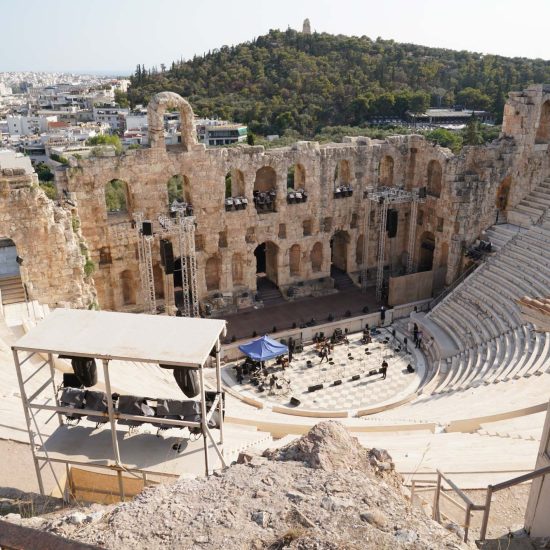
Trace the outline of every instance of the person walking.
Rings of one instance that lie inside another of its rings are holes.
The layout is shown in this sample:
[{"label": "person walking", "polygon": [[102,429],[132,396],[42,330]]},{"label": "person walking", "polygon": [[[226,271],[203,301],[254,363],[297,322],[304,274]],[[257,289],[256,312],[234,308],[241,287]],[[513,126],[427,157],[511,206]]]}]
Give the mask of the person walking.
[{"label": "person walking", "polygon": [[420,348],[421,347],[422,339],[422,333],[420,330],[417,335],[416,348]]},{"label": "person walking", "polygon": [[321,359],[320,363],[321,363],[326,359],[328,363],[328,359],[329,353],[328,346],[325,345],[322,349],[321,352]]},{"label": "person walking", "polygon": [[414,323],[413,332],[413,339],[415,346],[416,346],[418,338],[418,333],[419,331],[417,323]]},{"label": "person walking", "polygon": [[386,360],[385,359],[382,363],[381,367],[379,372],[382,374],[382,380],[385,380],[386,378],[388,366],[388,364]]}]

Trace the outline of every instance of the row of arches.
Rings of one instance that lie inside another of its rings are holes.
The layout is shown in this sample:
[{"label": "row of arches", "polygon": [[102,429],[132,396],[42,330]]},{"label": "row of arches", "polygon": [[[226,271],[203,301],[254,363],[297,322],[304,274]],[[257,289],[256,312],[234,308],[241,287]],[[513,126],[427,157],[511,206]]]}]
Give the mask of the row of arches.
[{"label": "row of arches", "polygon": [[[428,163],[426,175],[426,191],[428,195],[439,198],[441,194],[442,184],[442,177],[443,173],[441,163],[436,160],[432,160]],[[386,155],[381,159],[379,167],[379,186],[390,187],[394,186],[394,159],[390,155]]]}]

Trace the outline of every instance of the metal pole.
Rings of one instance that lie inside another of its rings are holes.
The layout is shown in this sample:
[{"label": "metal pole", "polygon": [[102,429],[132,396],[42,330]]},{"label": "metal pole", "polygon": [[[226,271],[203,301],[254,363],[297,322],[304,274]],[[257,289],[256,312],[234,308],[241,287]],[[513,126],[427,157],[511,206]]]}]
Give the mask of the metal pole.
[{"label": "metal pole", "polygon": [[[51,379],[54,395],[55,402],[57,407],[61,406],[60,405],[57,393],[57,389],[55,385],[55,372],[54,367],[53,354],[48,353],[48,361],[50,369]],[[63,424],[63,419],[62,414],[58,412],[57,414],[59,423],[61,427]]]},{"label": "metal pole", "polygon": [[369,246],[369,240],[371,205],[370,199],[367,196],[366,201],[366,206],[364,219],[363,244],[363,251],[361,278],[361,288],[363,292],[366,292],[367,286],[368,254]]},{"label": "metal pole", "polygon": [[[220,444],[224,444],[224,426],[223,411],[224,407],[221,374],[221,349],[220,340],[218,337],[216,345],[216,373],[217,391],[219,395],[218,410],[220,421]],[[224,453],[224,449],[222,447],[222,454]]]},{"label": "metal pole", "polygon": [[464,542],[467,543],[468,539],[468,535],[470,526],[471,516],[471,504],[468,503],[466,506],[465,516],[464,533]]},{"label": "metal pole", "polygon": [[379,302],[382,297],[382,290],[384,278],[385,249],[386,233],[386,225],[388,205],[388,201],[385,197],[381,197],[379,205],[380,218],[379,223],[379,235],[378,258],[376,286],[376,297]]},{"label": "metal pole", "polygon": [[440,522],[439,504],[440,498],[441,484],[442,478],[441,480],[441,475],[438,471],[437,484],[435,489],[434,498],[433,504],[432,517],[435,521]]},{"label": "metal pole", "polygon": [[486,500],[485,504],[483,517],[480,532],[480,541],[484,541],[486,537],[487,529],[492,497],[493,491],[493,486],[489,485],[487,488]]},{"label": "metal pole", "polygon": [[408,250],[406,270],[407,274],[413,273],[414,261],[415,244],[416,232],[416,228],[418,208],[418,194],[415,192],[413,192],[411,207],[408,241]]},{"label": "metal pole", "polygon": [[209,461],[208,452],[207,429],[207,419],[205,390],[203,366],[202,364],[200,367],[200,384],[201,406],[201,428],[203,439],[204,445],[205,467],[205,471],[207,477],[209,474]]},{"label": "metal pole", "polygon": [[20,391],[29,438],[39,488],[41,495],[45,495],[41,471],[38,459],[36,456],[35,448],[34,433],[32,429],[30,411],[29,405],[25,389],[17,349],[12,349]]},{"label": "metal pole", "polygon": [[[108,409],[108,413],[110,424],[113,449],[115,463],[118,468],[122,466],[121,462],[116,429],[116,420],[114,416],[114,407],[112,397],[112,392],[110,383],[109,370],[108,371],[109,360],[103,358],[103,367]],[[122,501],[124,501],[124,487],[121,469],[117,469],[117,474],[119,486],[119,491]]]}]

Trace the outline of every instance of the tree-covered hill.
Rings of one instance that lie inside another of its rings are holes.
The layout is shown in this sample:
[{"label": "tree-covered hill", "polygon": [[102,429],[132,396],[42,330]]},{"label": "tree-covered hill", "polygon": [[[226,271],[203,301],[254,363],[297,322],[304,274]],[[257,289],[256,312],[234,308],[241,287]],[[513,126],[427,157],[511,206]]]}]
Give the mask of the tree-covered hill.
[{"label": "tree-covered hill", "polygon": [[128,95],[132,104],[145,103],[156,92],[166,90],[177,92],[189,100],[198,115],[216,116],[247,123],[253,131],[261,134],[282,133],[291,128],[306,137],[311,137],[323,127],[343,125],[359,126],[375,115],[401,115],[408,109],[418,112],[429,106],[451,106],[457,103],[469,108],[492,110],[499,118],[508,91],[522,88],[531,83],[550,82],[550,60],[513,58],[398,43],[388,40],[315,33],[308,35],[290,29],[284,32],[273,31],[252,41],[232,47],[224,47],[186,61],[173,62],[170,68],[149,69],[137,66]]}]

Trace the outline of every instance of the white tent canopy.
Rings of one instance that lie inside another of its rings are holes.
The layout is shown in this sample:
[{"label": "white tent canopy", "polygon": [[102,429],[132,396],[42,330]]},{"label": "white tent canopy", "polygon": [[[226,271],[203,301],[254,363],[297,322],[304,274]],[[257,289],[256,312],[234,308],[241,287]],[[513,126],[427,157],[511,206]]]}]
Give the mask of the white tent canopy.
[{"label": "white tent canopy", "polygon": [[65,355],[159,363],[176,366],[203,366],[216,343],[225,330],[225,321],[214,319],[201,319],[112,312],[64,309],[57,309],[28,333],[17,341],[13,348],[19,350],[37,351]]}]

